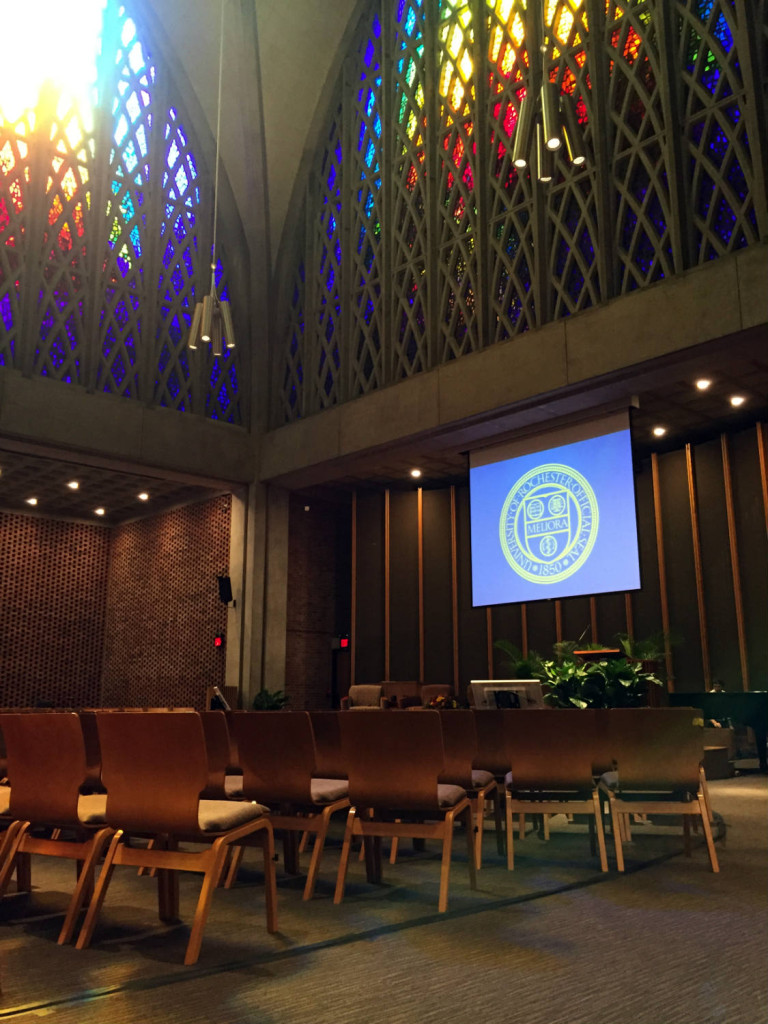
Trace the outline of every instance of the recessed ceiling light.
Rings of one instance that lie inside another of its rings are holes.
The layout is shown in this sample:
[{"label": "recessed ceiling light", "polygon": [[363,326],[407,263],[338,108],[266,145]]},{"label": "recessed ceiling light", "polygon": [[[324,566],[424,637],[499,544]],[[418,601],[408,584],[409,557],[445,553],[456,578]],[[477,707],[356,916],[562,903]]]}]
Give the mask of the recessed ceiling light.
[{"label": "recessed ceiling light", "polygon": [[142,492],[137,495],[137,496],[140,501],[148,501],[150,496],[147,492]]},{"label": "recessed ceiling light", "polygon": [[39,500],[35,497],[31,497],[26,499],[25,498],[26,503],[32,506],[36,506]]},{"label": "recessed ceiling light", "polygon": [[664,426],[657,426],[653,428],[653,433],[655,437],[660,437],[666,434],[667,430]]},{"label": "recessed ceiling light", "polygon": [[733,395],[730,399],[731,406],[738,407],[743,405],[746,400],[744,396],[737,395]]},{"label": "recessed ceiling light", "polygon": [[72,490],[77,490],[79,487],[79,482],[76,480],[72,480],[67,483],[67,487]]},{"label": "recessed ceiling light", "polygon": [[706,390],[711,386],[712,382],[710,379],[702,378],[695,382],[697,389],[702,390]]},{"label": "recessed ceiling light", "polygon": [[423,472],[419,469],[415,468],[410,471],[410,474],[413,478],[417,478],[421,477],[422,473]]},{"label": "recessed ceiling light", "polygon": [[105,515],[106,510],[102,507],[99,507],[94,510],[94,514],[101,516]]}]

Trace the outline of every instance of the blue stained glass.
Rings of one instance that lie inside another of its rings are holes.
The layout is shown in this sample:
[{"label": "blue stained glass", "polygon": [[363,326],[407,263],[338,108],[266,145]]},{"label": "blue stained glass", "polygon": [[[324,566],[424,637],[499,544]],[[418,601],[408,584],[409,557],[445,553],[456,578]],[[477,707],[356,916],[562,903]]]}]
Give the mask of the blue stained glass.
[{"label": "blue stained glass", "polygon": [[373,127],[377,138],[380,138],[381,136],[382,127],[381,120],[378,113],[375,118]]},{"label": "blue stained glass", "polygon": [[132,124],[134,124],[140,118],[142,111],[138,98],[135,92],[132,92],[126,104],[126,109]]},{"label": "blue stained glass", "polygon": [[733,39],[730,28],[723,12],[721,11],[712,29],[713,34],[723,47],[726,52],[730,51],[733,45]]},{"label": "blue stained glass", "polygon": [[340,241],[336,238],[334,252],[337,263],[340,265],[341,259],[342,254]]},{"label": "blue stained glass", "polygon": [[6,293],[0,297],[0,318],[5,329],[10,332],[14,324],[11,304],[10,295]]},{"label": "blue stained glass", "polygon": [[330,168],[327,181],[329,189],[333,189],[335,184],[336,178],[336,166],[332,163]]},{"label": "blue stained glass", "polygon": [[708,144],[709,153],[715,163],[720,167],[728,151],[730,144],[728,137],[717,122],[715,122],[709,135]]},{"label": "blue stained glass", "polygon": [[170,240],[166,246],[163,256],[163,264],[167,269],[172,263],[175,256],[175,248]]},{"label": "blue stained glass", "polygon": [[375,96],[373,90],[369,90],[368,95],[365,111],[368,118],[373,113],[375,106]]},{"label": "blue stained glass", "polygon": [[381,25],[379,20],[378,15],[374,15],[373,22],[373,33],[376,38],[380,38],[381,34]]},{"label": "blue stained glass", "polygon": [[230,403],[230,398],[226,383],[224,381],[219,389],[217,396],[219,404],[222,410],[226,410]]},{"label": "blue stained glass", "polygon": [[118,353],[112,364],[111,373],[114,380],[118,387],[123,384],[126,375],[126,371],[122,356]]},{"label": "blue stained glass", "polygon": [[729,242],[733,233],[736,222],[736,218],[733,210],[724,198],[719,203],[716,217],[713,225],[714,229],[724,243]]},{"label": "blue stained glass", "polygon": [[175,138],[171,143],[168,149],[167,160],[167,165],[169,168],[173,168],[180,156],[180,151]]},{"label": "blue stained glass", "polygon": [[124,115],[121,115],[118,119],[114,129],[113,137],[118,147],[121,146],[127,135],[129,128],[128,123]]},{"label": "blue stained glass", "polygon": [[173,270],[171,274],[171,281],[177,295],[182,293],[186,284],[186,280],[178,265]]},{"label": "blue stained glass", "polygon": [[413,7],[409,7],[409,8],[405,23],[405,32],[409,35],[413,34],[414,29],[416,25],[416,16]]},{"label": "blue stained glass", "polygon": [[128,57],[128,65],[135,74],[143,70],[145,63],[140,43],[135,43],[131,48]]},{"label": "blue stained glass", "polygon": [[365,65],[370,66],[374,58],[375,53],[374,44],[370,39],[367,43],[364,57]]},{"label": "blue stained glass", "polygon": [[372,141],[369,141],[365,156],[365,163],[369,168],[373,167],[375,163],[376,151],[375,147]]},{"label": "blue stained glass", "polygon": [[145,125],[142,123],[136,130],[135,137],[142,157],[146,157],[148,153],[148,142]]},{"label": "blue stained glass", "polygon": [[697,0],[693,5],[694,13],[704,22],[708,20],[714,5],[714,0]]},{"label": "blue stained glass", "polygon": [[335,274],[334,269],[332,264],[329,264],[328,273],[326,279],[326,288],[330,293],[333,289],[333,287],[335,280]]},{"label": "blue stained glass", "polygon": [[174,235],[178,241],[183,241],[186,237],[187,233],[186,226],[183,216],[179,215],[176,219],[174,225]]},{"label": "blue stained glass", "polygon": [[233,359],[229,367],[229,374],[230,384],[234,396],[237,395],[239,390],[236,365]]},{"label": "blue stained glass", "polygon": [[175,181],[179,194],[183,195],[186,191],[189,185],[189,180],[187,176],[185,168],[182,165],[179,169],[175,177]]}]

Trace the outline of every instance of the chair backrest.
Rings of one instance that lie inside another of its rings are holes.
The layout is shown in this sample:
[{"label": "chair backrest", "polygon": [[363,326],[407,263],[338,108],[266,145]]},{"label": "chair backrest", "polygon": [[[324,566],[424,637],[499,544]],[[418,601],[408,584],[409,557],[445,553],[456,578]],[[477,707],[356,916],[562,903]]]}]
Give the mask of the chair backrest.
[{"label": "chair backrest", "polygon": [[479,710],[473,709],[472,713],[475,717],[475,724],[477,736],[477,752],[473,767],[489,771],[498,777],[503,778],[510,769],[507,747],[503,725],[504,715],[511,713],[498,710]]},{"label": "chair backrest", "polygon": [[344,758],[348,771],[350,801],[359,808],[398,808],[404,810],[429,810],[438,808],[437,789],[440,774],[444,767],[444,754],[440,716],[434,711],[413,712],[394,710],[382,715],[340,716],[339,721]]},{"label": "chair backrest", "polygon": [[420,685],[418,681],[400,681],[388,680],[381,683],[383,697],[399,706],[402,701],[415,704],[419,703],[420,695]]},{"label": "chair backrest", "polygon": [[515,791],[537,790],[587,793],[593,790],[592,758],[595,742],[595,717],[591,710],[539,709],[516,709],[501,712],[507,749]]},{"label": "chair backrest", "polygon": [[699,766],[703,756],[704,741],[702,713],[699,709],[685,708],[660,708],[656,709],[618,709],[609,713],[607,739],[617,765],[620,789],[667,792],[683,791],[695,794],[699,787]]},{"label": "chair backrest", "polygon": [[140,712],[96,713],[96,717],[102,760],[102,780],[107,790],[106,818],[110,825],[130,831],[153,833],[192,833],[198,831],[198,800],[208,781],[208,762],[201,718],[196,712],[170,714]]},{"label": "chair backrest", "polygon": [[439,711],[442,730],[445,761],[443,770],[440,776],[440,782],[457,785],[467,789],[472,789],[472,773],[473,763],[477,753],[477,734],[475,724],[475,717],[472,711],[456,709]]},{"label": "chair backrest", "polygon": [[207,755],[209,772],[208,783],[204,792],[205,797],[215,798],[225,795],[225,781],[230,755],[230,748],[229,731],[224,711],[205,711],[200,713],[200,717],[203,730]]},{"label": "chair backrest", "polygon": [[347,772],[341,744],[341,736],[338,718],[339,713],[335,711],[309,711],[314,736],[316,765],[316,775],[320,778],[326,778],[347,779]]},{"label": "chair backrest", "polygon": [[380,707],[382,692],[382,688],[381,684],[360,684],[350,686],[348,695],[350,708],[359,707]]},{"label": "chair backrest", "polygon": [[307,711],[253,711],[232,713],[228,720],[238,748],[239,764],[243,773],[243,792],[246,797],[268,805],[278,802],[307,805],[312,803],[311,780],[316,774],[315,746],[311,719]]},{"label": "chair backrest", "polygon": [[0,715],[0,728],[5,739],[11,795],[9,812],[14,818],[62,827],[79,825],[77,810],[80,787],[86,778],[86,752],[80,720],[77,714],[69,712],[25,714]]}]

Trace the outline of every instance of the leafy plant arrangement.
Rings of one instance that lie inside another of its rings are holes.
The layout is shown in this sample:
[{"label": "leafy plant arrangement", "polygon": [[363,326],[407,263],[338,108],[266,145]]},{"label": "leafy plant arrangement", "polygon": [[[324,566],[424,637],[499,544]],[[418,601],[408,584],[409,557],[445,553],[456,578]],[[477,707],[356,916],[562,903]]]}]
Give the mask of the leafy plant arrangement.
[{"label": "leafy plant arrangement", "polygon": [[623,658],[594,661],[586,661],[572,655],[566,655],[559,661],[542,661],[542,673],[539,677],[545,685],[544,699],[552,706],[562,708],[618,708],[637,707],[646,704],[649,687],[655,685],[662,686],[664,682],[651,672],[645,671],[641,663]]},{"label": "leafy plant arrangement", "polygon": [[505,656],[500,662],[500,667],[504,673],[508,673],[508,678],[515,679],[537,679],[541,677],[542,658],[534,651],[529,651],[527,656],[523,656],[522,651],[508,640],[501,639],[494,642],[494,648],[502,652]]},{"label": "leafy plant arrangement", "polygon": [[289,703],[289,699],[283,690],[279,690],[271,691],[265,688],[259,691],[254,697],[252,706],[254,710],[282,710]]},{"label": "leafy plant arrangement", "polygon": [[431,699],[425,706],[430,709],[442,710],[449,709],[460,709],[462,706],[455,697],[443,694],[441,694]]}]

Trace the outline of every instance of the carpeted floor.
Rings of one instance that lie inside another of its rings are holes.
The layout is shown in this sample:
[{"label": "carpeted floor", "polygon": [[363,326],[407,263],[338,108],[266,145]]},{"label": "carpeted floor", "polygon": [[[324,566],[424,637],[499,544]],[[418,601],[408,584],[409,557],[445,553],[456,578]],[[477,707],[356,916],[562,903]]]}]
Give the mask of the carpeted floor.
[{"label": "carpeted floor", "polygon": [[[751,774],[710,784],[713,805],[720,818],[720,874],[711,873],[701,840],[696,836],[692,858],[684,858],[679,828],[637,825],[628,853],[627,875],[603,874],[590,854],[586,827],[555,818],[550,843],[532,834],[516,847],[516,871],[508,873],[489,832],[477,892],[470,891],[461,837],[455,846],[448,914],[436,912],[439,866],[435,848],[420,852],[404,849],[396,866],[385,865],[383,887],[367,886],[362,865],[355,860],[343,905],[331,904],[339,842],[329,843],[315,900],[301,902],[302,881],[278,873],[280,933],[266,935],[257,852],[249,853],[235,889],[216,892],[198,965],[182,967],[187,928],[157,926],[154,883],[129,869],[117,869],[91,948],[82,952],[55,944],[72,879],[72,865],[39,858],[33,863],[34,894],[6,897],[0,908],[0,1019],[26,1024],[48,1017],[59,1024],[153,1024],[159,1022],[238,1024],[404,1024],[454,1021],[498,1024],[764,1024],[768,1018],[768,817],[768,778]],[[182,877],[182,914],[192,915],[199,880]]]}]

